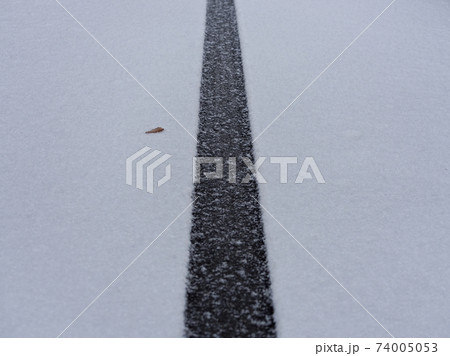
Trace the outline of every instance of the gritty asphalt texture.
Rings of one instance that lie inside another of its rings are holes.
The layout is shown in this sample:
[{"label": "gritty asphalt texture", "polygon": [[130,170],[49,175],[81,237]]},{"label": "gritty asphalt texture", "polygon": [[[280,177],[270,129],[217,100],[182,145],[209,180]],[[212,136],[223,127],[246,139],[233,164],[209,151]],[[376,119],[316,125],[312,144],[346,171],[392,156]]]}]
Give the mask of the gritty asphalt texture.
[{"label": "gritty asphalt texture", "polygon": [[[190,250],[185,317],[185,336],[190,337],[276,337],[276,329],[261,209],[258,203],[258,186],[253,178],[249,183],[240,183],[250,171],[242,162],[242,156],[254,161],[252,140],[237,22],[233,0],[208,0],[207,7],[202,78],[201,85],[197,157],[224,157],[224,179],[202,179],[195,185]],[[228,182],[228,157],[237,157],[236,185]],[[202,165],[202,172],[213,171],[215,166]]]}]

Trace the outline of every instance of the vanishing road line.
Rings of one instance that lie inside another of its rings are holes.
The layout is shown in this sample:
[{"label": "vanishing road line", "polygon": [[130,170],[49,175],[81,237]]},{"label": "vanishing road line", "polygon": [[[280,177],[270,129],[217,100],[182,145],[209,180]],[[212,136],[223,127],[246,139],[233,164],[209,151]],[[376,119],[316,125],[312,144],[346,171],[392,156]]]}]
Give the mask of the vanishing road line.
[{"label": "vanishing road line", "polygon": [[[261,209],[252,196],[258,197],[258,187],[255,179],[245,184],[240,182],[250,171],[238,164],[236,170],[236,184],[230,183],[225,179],[202,179],[195,184],[190,253],[185,320],[185,335],[189,337],[276,337],[276,329]],[[237,157],[236,161],[242,163],[242,157],[250,158],[254,163],[253,149],[236,15],[233,0],[208,0],[201,85],[197,157],[222,157],[225,163],[231,157]],[[204,169],[211,170],[205,165]]]}]

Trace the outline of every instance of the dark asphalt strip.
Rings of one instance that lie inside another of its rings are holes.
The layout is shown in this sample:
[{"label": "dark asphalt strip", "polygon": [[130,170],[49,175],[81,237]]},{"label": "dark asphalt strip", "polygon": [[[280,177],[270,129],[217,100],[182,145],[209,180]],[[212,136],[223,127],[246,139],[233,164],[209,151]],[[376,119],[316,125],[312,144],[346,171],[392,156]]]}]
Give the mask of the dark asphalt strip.
[{"label": "dark asphalt strip", "polygon": [[[249,171],[240,158],[246,157],[254,161],[252,141],[237,23],[233,0],[208,0],[207,7],[200,103],[197,157],[223,157],[225,163],[230,157],[237,157],[236,184],[229,183],[226,172],[223,179],[202,179],[195,184],[190,255],[185,316],[185,335],[189,337],[276,337],[276,330],[261,210],[258,201],[258,185],[253,179],[248,183],[240,183]],[[202,171],[215,170],[205,165]],[[228,170],[226,163],[224,172]]]}]

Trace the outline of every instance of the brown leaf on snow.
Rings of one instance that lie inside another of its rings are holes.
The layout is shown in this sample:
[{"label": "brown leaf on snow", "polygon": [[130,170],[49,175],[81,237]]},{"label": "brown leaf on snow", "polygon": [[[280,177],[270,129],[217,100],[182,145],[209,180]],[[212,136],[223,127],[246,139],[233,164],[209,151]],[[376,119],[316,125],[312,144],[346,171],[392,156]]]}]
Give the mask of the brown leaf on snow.
[{"label": "brown leaf on snow", "polygon": [[155,133],[161,132],[164,131],[164,128],[160,127],[156,127],[158,128],[155,128],[151,130],[145,132],[146,134]]}]

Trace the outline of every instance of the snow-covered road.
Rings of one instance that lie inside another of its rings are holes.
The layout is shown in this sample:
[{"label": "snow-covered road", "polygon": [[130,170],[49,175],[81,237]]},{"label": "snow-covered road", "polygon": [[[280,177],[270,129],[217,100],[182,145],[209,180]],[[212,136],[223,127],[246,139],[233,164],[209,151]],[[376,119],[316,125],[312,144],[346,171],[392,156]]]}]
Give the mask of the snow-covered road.
[{"label": "snow-covered road", "polygon": [[[60,0],[61,4],[84,26],[84,30],[55,0],[4,1],[0,6],[1,117],[1,244],[0,336],[53,337],[63,332],[65,337],[183,336],[192,202],[192,159],[196,154],[196,142],[185,130],[197,137],[206,7],[206,0],[109,2],[101,0]],[[387,8],[391,0],[342,1],[320,0],[236,0],[236,4],[251,128],[254,136],[255,157],[296,156],[299,163],[289,165],[288,184],[279,184],[279,165],[266,162],[260,170],[268,183],[259,185],[271,280],[278,337],[386,337],[388,332],[397,337],[441,337],[449,335],[450,245],[449,99],[450,89],[450,6],[447,1],[398,0],[358,38],[362,31]],[[172,179],[151,194],[125,184],[125,160],[145,145],[171,155]],[[313,156],[327,183],[310,180],[293,184],[303,158]],[[266,128],[305,88],[309,88],[270,127]],[[310,86],[311,82],[355,39],[359,38]],[[166,131],[148,136],[144,132],[160,125]],[[158,237],[156,241],[130,267],[130,263]],[[171,113],[166,113],[149,92]]]}]

